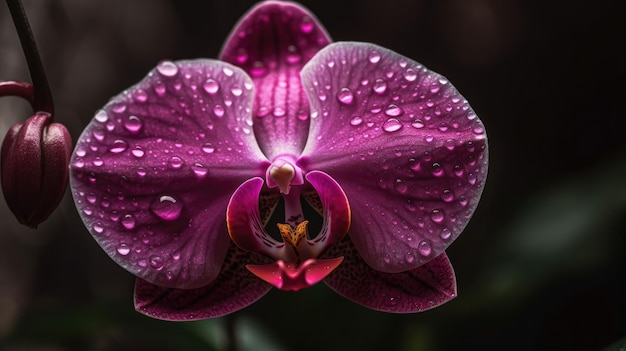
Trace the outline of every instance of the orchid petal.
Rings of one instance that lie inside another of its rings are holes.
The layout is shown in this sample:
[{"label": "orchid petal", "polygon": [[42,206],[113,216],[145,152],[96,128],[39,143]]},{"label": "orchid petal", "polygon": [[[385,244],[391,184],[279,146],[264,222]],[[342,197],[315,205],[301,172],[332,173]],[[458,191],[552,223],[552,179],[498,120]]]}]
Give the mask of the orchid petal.
[{"label": "orchid petal", "polygon": [[[352,205],[352,224],[349,235],[365,261],[374,269],[390,273],[400,272],[413,269],[440,255],[464,229],[477,205],[483,188],[487,172],[487,142],[484,127],[467,102],[443,76],[428,70],[418,63],[389,50],[372,44],[350,42],[332,44],[323,49],[303,68],[302,75],[313,113],[309,140],[298,165],[306,170],[323,169],[341,185]],[[322,93],[329,96],[322,99]]]},{"label": "orchid petal", "polygon": [[190,321],[218,317],[234,312],[255,302],[270,290],[272,286],[257,278],[245,269],[245,265],[240,263],[246,261],[263,262],[263,258],[253,253],[243,251],[233,246],[229,252],[221,274],[213,282],[206,286],[189,290],[181,289],[160,287],[149,283],[141,279],[136,279],[135,292],[135,306],[137,311],[155,318],[173,321]]},{"label": "orchid petal", "polygon": [[[374,270],[363,260],[349,240],[345,240],[339,247],[343,248],[339,251],[334,247],[329,254],[333,255],[340,252],[345,255],[344,262],[324,280],[327,285],[341,295],[350,300],[372,309],[381,311],[399,313],[415,313],[436,307],[456,297],[456,281],[453,268],[444,252],[422,266],[405,272],[397,273],[385,273]],[[357,276],[358,283],[354,280]]]},{"label": "orchid petal", "polygon": [[323,47],[330,42],[330,38],[320,23],[308,10],[297,4],[279,1],[264,1],[249,11],[235,27],[227,40],[220,56],[222,60],[241,67],[251,76],[257,89],[257,93],[254,106],[254,131],[262,150],[269,159],[273,159],[283,153],[297,155],[301,152],[305,145],[309,127],[309,104],[300,82],[300,71],[305,63]]},{"label": "orchid petal", "polygon": [[218,275],[229,244],[225,220],[225,211],[230,195],[241,182],[253,175],[263,175],[268,163],[258,147],[250,129],[254,87],[246,73],[230,64],[212,60],[164,61],[141,82],[114,98],[98,112],[82,134],[71,159],[71,188],[77,208],[87,228],[108,255],[130,272],[151,283],[166,287],[195,288],[207,285]]}]

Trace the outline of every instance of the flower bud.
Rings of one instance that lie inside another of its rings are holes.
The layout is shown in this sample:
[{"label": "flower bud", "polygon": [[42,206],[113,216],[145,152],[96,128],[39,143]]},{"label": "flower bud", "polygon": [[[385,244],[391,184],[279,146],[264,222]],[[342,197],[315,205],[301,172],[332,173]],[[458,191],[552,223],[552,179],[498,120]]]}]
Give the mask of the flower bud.
[{"label": "flower bud", "polygon": [[60,123],[51,123],[52,117],[49,113],[37,112],[25,122],[15,124],[7,133],[3,142],[1,152],[1,184],[7,204],[20,223],[33,228],[46,219],[56,208],[64,195],[68,179],[68,164],[72,149],[71,137],[67,129]]}]

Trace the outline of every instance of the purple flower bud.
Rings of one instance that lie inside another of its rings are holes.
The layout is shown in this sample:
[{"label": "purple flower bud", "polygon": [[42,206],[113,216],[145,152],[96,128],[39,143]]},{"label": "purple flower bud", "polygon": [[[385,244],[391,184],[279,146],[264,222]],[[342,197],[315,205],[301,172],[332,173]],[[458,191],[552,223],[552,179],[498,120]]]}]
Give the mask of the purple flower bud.
[{"label": "purple flower bud", "polygon": [[35,228],[48,217],[58,205],[64,195],[68,179],[68,164],[72,149],[71,135],[61,123],[51,123],[52,117],[49,113],[37,112],[25,122],[15,124],[7,133],[2,145],[1,154],[1,167],[2,187],[7,204],[20,223],[30,227]]}]

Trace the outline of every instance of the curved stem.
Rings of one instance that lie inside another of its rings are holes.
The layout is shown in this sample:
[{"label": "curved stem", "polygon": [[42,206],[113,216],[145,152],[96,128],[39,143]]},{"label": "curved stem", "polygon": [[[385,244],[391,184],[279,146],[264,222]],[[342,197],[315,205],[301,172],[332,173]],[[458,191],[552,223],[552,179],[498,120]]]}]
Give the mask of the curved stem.
[{"label": "curved stem", "polygon": [[34,95],[31,104],[34,110],[46,112],[53,114],[53,101],[49,85],[29,22],[22,4],[21,0],[6,0],[10,12],[12,17],[23,49],[33,83],[34,91]]},{"label": "curved stem", "polygon": [[28,83],[16,81],[0,81],[0,97],[9,96],[15,96],[23,98],[29,101],[32,106],[33,102],[33,86]]}]

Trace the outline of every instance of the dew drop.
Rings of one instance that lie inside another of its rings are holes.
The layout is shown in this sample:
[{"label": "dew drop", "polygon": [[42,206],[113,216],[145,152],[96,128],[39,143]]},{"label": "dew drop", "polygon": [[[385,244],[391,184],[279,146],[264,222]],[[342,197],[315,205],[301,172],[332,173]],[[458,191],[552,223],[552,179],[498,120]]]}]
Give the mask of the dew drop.
[{"label": "dew drop", "polygon": [[212,79],[209,79],[203,83],[203,88],[207,93],[212,94],[212,95],[217,93],[218,92],[220,87],[218,82]]},{"label": "dew drop", "polygon": [[452,234],[450,230],[447,228],[443,228],[439,235],[441,239],[446,240],[450,238]]},{"label": "dew drop", "polygon": [[454,194],[451,190],[447,189],[446,189],[442,191],[441,198],[443,201],[449,203],[453,201],[454,199]]},{"label": "dew drop", "polygon": [[256,61],[253,65],[253,66],[250,72],[253,77],[260,77],[266,74],[267,73],[267,69],[264,64],[260,61]]},{"label": "dew drop", "polygon": [[112,106],[112,111],[118,114],[124,113],[125,112],[127,108],[126,104],[122,103],[117,103]]},{"label": "dew drop", "polygon": [[241,96],[243,93],[243,89],[238,85],[233,85],[231,88],[231,93],[235,96]]},{"label": "dew drop", "polygon": [[112,146],[108,149],[112,153],[116,153],[116,154],[124,152],[128,147],[128,143],[126,141],[119,139],[114,141]]},{"label": "dew drop", "polygon": [[350,124],[353,126],[357,126],[361,124],[362,124],[363,120],[361,117],[357,116],[352,119],[351,118]]},{"label": "dew drop", "polygon": [[399,107],[397,105],[391,104],[386,108],[384,112],[387,116],[396,117],[402,114],[403,112],[403,110]]},{"label": "dew drop", "polygon": [[387,132],[394,132],[399,130],[402,128],[402,124],[399,120],[394,118],[390,118],[385,122],[383,124],[383,130]]},{"label": "dew drop", "polygon": [[440,177],[444,175],[444,170],[442,166],[438,163],[436,162],[432,164],[431,170],[431,174],[436,177]]},{"label": "dew drop", "polygon": [[136,220],[134,216],[130,214],[126,214],[122,219],[121,222],[125,229],[131,230],[134,229],[136,224]]},{"label": "dew drop", "polygon": [[445,217],[443,211],[443,210],[438,209],[434,209],[431,214],[431,220],[436,223],[442,223]]},{"label": "dew drop", "polygon": [[405,259],[407,263],[411,263],[413,262],[415,258],[412,253],[408,252],[410,253],[407,253]]},{"label": "dew drop", "polygon": [[347,105],[352,104],[354,100],[354,95],[350,89],[348,88],[342,88],[338,94],[337,93],[337,98],[342,104]]},{"label": "dew drop", "polygon": [[281,117],[285,116],[286,112],[284,108],[280,107],[275,107],[273,111],[273,115],[276,117]]},{"label": "dew drop", "polygon": [[369,57],[369,61],[374,64],[379,62],[381,58],[381,54],[376,51],[374,51],[370,53]]},{"label": "dew drop", "polygon": [[149,258],[149,260],[150,266],[158,270],[162,269],[163,265],[163,260],[161,256],[154,255]]},{"label": "dew drop", "polygon": [[301,32],[305,33],[309,33],[313,31],[314,27],[314,25],[312,19],[308,16],[304,16],[301,21],[300,26],[300,28]]},{"label": "dew drop", "polygon": [[286,62],[291,64],[295,64],[300,62],[303,59],[297,50],[297,47],[293,45],[289,45],[287,49],[287,54],[285,58]]},{"label": "dew drop", "polygon": [[157,83],[154,87],[154,91],[158,94],[156,95],[162,96],[166,93],[166,89],[165,85],[161,83]]},{"label": "dew drop", "polygon": [[104,231],[104,228],[102,224],[103,223],[97,222],[93,225],[93,229],[95,232],[100,234],[101,233]]},{"label": "dew drop", "polygon": [[229,77],[233,75],[233,70],[227,67],[224,67],[222,70],[222,71],[225,75]]},{"label": "dew drop", "polygon": [[129,118],[124,122],[124,126],[128,132],[135,134],[141,131],[141,130],[143,126],[143,122],[139,117],[135,116],[129,116]]},{"label": "dew drop", "polygon": [[236,57],[236,61],[240,64],[241,64],[245,63],[248,59],[248,54],[245,48],[240,48],[237,50]]},{"label": "dew drop", "polygon": [[419,119],[415,119],[411,124],[412,127],[418,129],[420,129],[424,127],[424,123]]},{"label": "dew drop", "polygon": [[175,220],[179,217],[182,210],[183,205],[181,201],[172,196],[168,195],[164,195],[155,199],[150,205],[150,209],[155,215],[164,220]]},{"label": "dew drop", "polygon": [[108,120],[108,116],[107,112],[103,110],[100,110],[96,113],[95,118],[98,122],[104,123]]},{"label": "dew drop", "polygon": [[207,143],[202,146],[202,151],[208,154],[210,154],[214,152],[215,151],[215,147],[210,143]]},{"label": "dew drop", "polygon": [[167,61],[163,61],[157,65],[157,71],[162,75],[167,77],[171,77],[175,76],[178,72],[178,68],[174,62],[165,60]]},{"label": "dew drop", "polygon": [[399,303],[399,298],[397,297],[388,297],[387,299],[386,297],[385,304],[386,306],[391,307],[397,306]]},{"label": "dew drop", "polygon": [[417,77],[417,73],[412,69],[410,68],[405,71],[404,76],[405,79],[410,82],[415,81]]},{"label": "dew drop", "polygon": [[138,158],[140,158],[144,156],[145,154],[145,152],[141,146],[136,146],[131,152],[132,155]]},{"label": "dew drop", "polygon": [[133,96],[135,100],[136,101],[140,103],[146,102],[148,98],[148,94],[143,90],[141,89],[139,89],[135,91]]},{"label": "dew drop", "polygon": [[129,245],[124,243],[122,243],[117,247],[117,251],[120,255],[125,256],[129,254],[131,250],[130,249]]},{"label": "dew drop", "polygon": [[425,256],[429,256],[432,252],[432,247],[429,241],[425,240],[424,240],[420,242],[418,246],[418,251],[420,255]]},{"label": "dew drop", "polygon": [[179,157],[175,156],[171,158],[169,162],[170,167],[174,169],[179,169],[184,165],[184,161]]},{"label": "dew drop", "polygon": [[223,117],[225,112],[224,107],[218,104],[213,108],[213,110],[214,114],[218,117]]},{"label": "dew drop", "polygon": [[408,190],[408,188],[407,184],[400,179],[396,179],[395,185],[395,189],[397,192],[401,194],[405,194]]},{"label": "dew drop", "polygon": [[192,169],[195,175],[199,178],[203,178],[208,172],[208,171],[203,165],[199,163],[195,163],[195,164],[191,166]]},{"label": "dew drop", "polygon": [[380,79],[376,79],[372,88],[375,93],[380,94],[384,94],[387,89],[387,84],[384,80]]}]

